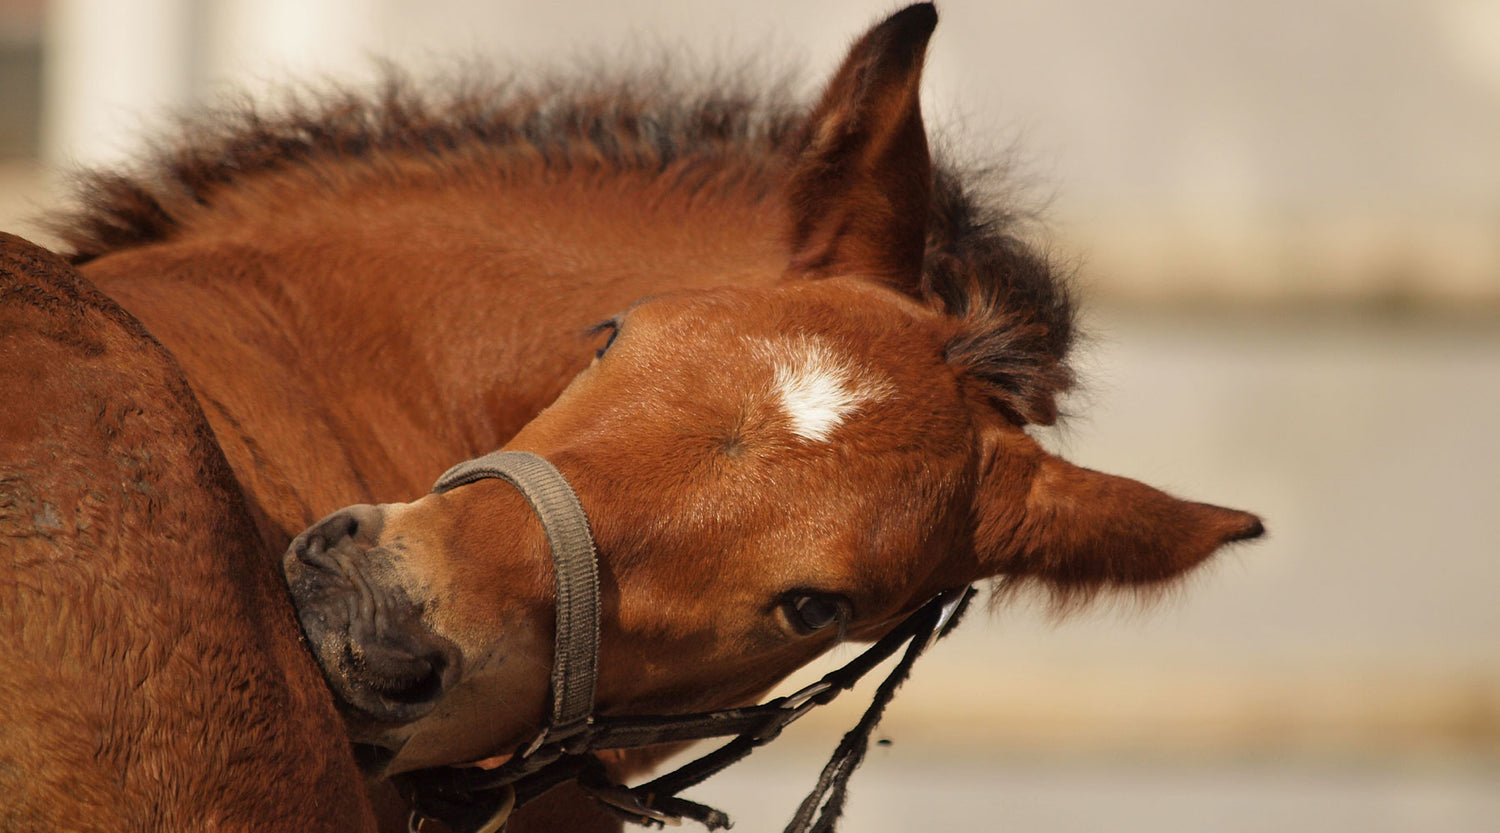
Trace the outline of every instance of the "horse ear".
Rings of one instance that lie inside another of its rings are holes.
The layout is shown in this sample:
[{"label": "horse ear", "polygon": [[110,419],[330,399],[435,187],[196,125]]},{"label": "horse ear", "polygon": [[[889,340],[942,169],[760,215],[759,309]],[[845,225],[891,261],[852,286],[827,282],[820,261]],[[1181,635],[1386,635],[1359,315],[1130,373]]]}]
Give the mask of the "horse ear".
[{"label": "horse ear", "polygon": [[793,162],[789,190],[792,255],[786,273],[804,278],[853,273],[878,279],[915,294],[920,281],[931,187],[931,166],[920,109],[919,86],[926,45],[938,19],[932,4],[921,4],[897,12],[858,39],[810,115],[800,153]]},{"label": "horse ear", "polygon": [[1263,534],[1262,520],[1250,513],[1179,499],[1137,481],[1075,466],[1042,450],[1029,436],[1017,431],[1005,434],[983,473],[976,505],[977,521],[975,544],[983,572],[1015,587],[1035,583],[1052,591],[1054,600],[1064,608],[1086,601],[1102,590],[1159,587],[1184,574],[1227,543],[1256,538]]}]

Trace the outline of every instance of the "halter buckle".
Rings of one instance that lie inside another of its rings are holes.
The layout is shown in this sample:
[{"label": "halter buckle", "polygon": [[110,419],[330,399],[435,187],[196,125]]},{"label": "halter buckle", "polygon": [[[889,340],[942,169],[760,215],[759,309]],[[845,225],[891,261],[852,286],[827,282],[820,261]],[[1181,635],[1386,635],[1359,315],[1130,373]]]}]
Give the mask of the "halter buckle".
[{"label": "halter buckle", "polygon": [[968,587],[960,590],[949,591],[949,597],[945,600],[935,621],[931,632],[927,637],[925,647],[929,647],[947,632],[954,618],[970,595]]},{"label": "halter buckle", "polygon": [[549,736],[551,727],[546,727],[541,730],[534,739],[518,756],[522,759],[528,759],[538,751],[546,742]]},{"label": "halter buckle", "polygon": [[683,822],[681,817],[669,814],[648,806],[630,789],[610,782],[579,779],[578,784],[594,798],[620,814],[638,823],[649,824],[654,823],[663,826],[680,826]]},{"label": "halter buckle", "polygon": [[784,698],[780,708],[793,711],[798,710],[818,696],[833,688],[833,684],[825,680],[819,680]]}]

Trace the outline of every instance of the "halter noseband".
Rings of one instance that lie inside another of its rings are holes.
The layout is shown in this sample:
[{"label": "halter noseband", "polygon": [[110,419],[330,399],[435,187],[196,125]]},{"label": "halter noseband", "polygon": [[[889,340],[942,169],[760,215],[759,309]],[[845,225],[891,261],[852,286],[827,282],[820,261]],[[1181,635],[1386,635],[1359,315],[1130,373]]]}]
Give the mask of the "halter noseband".
[{"label": "halter noseband", "polygon": [[[456,833],[493,833],[503,829],[510,811],[557,785],[572,779],[625,821],[658,826],[690,818],[713,830],[730,826],[725,813],[676,796],[776,738],[783,728],[817,705],[825,705],[910,641],[905,653],[878,690],[860,722],[847,734],[825,768],[813,792],[803,801],[785,833],[829,830],[842,810],[848,779],[863,758],[876,722],[918,655],[952,629],[976,591],[971,587],[948,590],[934,597],[852,661],[797,692],[756,706],[695,714],[617,717],[592,715],[598,660],[600,609],[597,558],[586,515],[567,481],[549,462],[533,453],[497,452],[456,465],[438,479],[432,491],[437,494],[486,478],[504,479],[520,490],[540,518],[554,561],[557,600],[551,715],[538,737],[498,768],[438,767],[394,776],[413,806],[408,828],[417,830],[423,817],[439,820]],[[612,782],[592,750],[638,747],[728,736],[731,742],[645,784],[631,788]]]},{"label": "halter noseband", "polygon": [[552,703],[549,722],[530,746],[527,755],[549,742],[559,742],[586,730],[593,708],[597,676],[601,607],[600,603],[597,558],[587,516],[568,482],[550,462],[530,452],[500,451],[455,465],[442,475],[431,490],[437,495],[486,478],[502,479],[519,489],[539,518],[551,553],[555,575],[556,597],[554,659],[550,678]]}]

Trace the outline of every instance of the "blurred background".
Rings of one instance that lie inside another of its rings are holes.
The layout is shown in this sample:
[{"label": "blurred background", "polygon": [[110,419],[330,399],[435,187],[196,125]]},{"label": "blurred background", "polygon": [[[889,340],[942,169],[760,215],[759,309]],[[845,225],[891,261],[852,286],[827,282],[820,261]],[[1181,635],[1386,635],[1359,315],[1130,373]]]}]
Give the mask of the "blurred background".
[{"label": "blurred background", "polygon": [[[1155,608],[1106,607],[1057,622],[1027,603],[972,613],[963,629],[922,660],[880,730],[887,739],[856,778],[845,830],[1150,831],[1500,831],[1500,0],[1059,0],[947,0],[931,50],[925,94],[929,123],[963,159],[1012,161],[1025,199],[1044,210],[1039,240],[1076,269],[1085,305],[1084,388],[1068,405],[1075,418],[1045,439],[1075,462],[1145,480],[1182,495],[1262,512],[1271,537],[1228,553]],[[372,79],[377,57],[422,70],[445,69],[475,55],[522,68],[662,52],[800,68],[810,93],[862,28],[892,8],[885,2],[631,0],[534,2],[430,0],[0,0],[0,228],[48,242],[30,218],[64,203],[69,170],[125,163],[176,114],[241,91],[262,97],[285,85]],[[853,694],[694,796],[726,807],[745,831],[779,830],[860,708]]]}]

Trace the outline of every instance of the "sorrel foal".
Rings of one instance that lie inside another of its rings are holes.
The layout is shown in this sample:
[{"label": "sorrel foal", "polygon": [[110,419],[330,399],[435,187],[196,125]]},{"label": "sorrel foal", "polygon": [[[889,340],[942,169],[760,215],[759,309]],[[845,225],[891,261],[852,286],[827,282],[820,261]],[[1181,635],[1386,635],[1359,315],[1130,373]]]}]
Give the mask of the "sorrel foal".
[{"label": "sorrel foal", "polygon": [[[644,174],[603,163],[529,176],[546,184],[526,213],[537,233],[506,241],[495,257],[509,273],[524,260],[545,263],[560,303],[527,295],[528,314],[548,318],[573,307],[578,287],[616,310],[594,329],[598,355],[557,398],[505,444],[549,459],[570,481],[588,515],[600,554],[605,603],[597,713],[702,711],[750,701],[841,639],[874,639],[935,593],[983,579],[1042,584],[1070,604],[1102,589],[1156,585],[1179,576],[1226,542],[1260,535],[1259,519],[1242,512],[1179,500],[1137,482],[1076,467],[1044,451],[1023,429],[1056,418],[1055,396],[1070,380],[1062,361],[1071,326],[1062,293],[1036,257],[978,217],[948,173],[933,177],[918,98],[923,52],[936,15],[920,5],[896,15],[861,38],[812,111],[772,153],[747,144],[715,148]],[[491,756],[523,745],[541,719],[551,653],[552,577],[543,537],[524,499],[508,484],[486,480],[407,503],[350,508],[315,527],[290,549],[285,566],[305,624],[336,691],[372,719],[356,737],[392,750],[394,771]],[[501,294],[527,289],[509,276]]]},{"label": "sorrel foal", "polygon": [[380,749],[371,770],[390,773],[506,755],[533,735],[544,710],[552,648],[552,570],[538,523],[514,488],[490,480],[419,498],[449,464],[505,445],[550,459],[577,491],[598,543],[604,607],[597,713],[682,712],[748,702],[841,639],[874,639],[935,593],[984,579],[1051,590],[1062,604],[1171,581],[1227,543],[1261,534],[1253,514],[1177,499],[1137,482],[1076,467],[1042,450],[1024,428],[1057,420],[1056,398],[1071,385],[1072,304],[1046,261],[1018,238],[1004,210],[985,205],[962,174],[930,159],[917,90],[935,11],[922,4],[895,14],[859,39],[811,109],[729,90],[690,95],[657,81],[469,89],[435,105],[394,84],[377,103],[347,97],[275,117],[242,114],[199,129],[142,176],[97,176],[90,208],[64,230],[77,264],[176,353],[250,502],[265,547],[280,554],[298,531],[337,506],[364,502],[312,527],[286,552],[285,569],[303,625],[357,743]]}]

